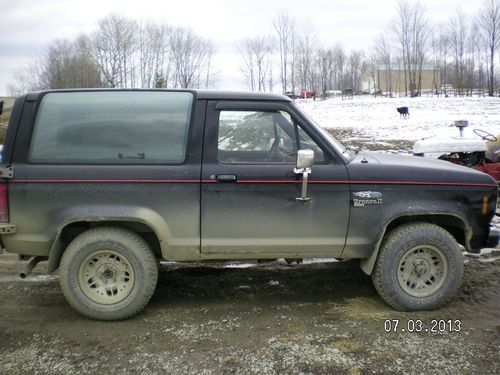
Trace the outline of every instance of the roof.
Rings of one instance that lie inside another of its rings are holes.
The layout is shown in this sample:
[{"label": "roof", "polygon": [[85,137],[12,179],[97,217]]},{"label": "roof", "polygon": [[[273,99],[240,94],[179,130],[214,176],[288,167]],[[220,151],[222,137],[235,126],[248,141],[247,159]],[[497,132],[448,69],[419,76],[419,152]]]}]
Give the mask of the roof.
[{"label": "roof", "polygon": [[254,92],[236,91],[200,90],[178,89],[125,89],[103,88],[87,89],[89,88],[81,89],[76,88],[74,89],[61,89],[47,90],[28,93],[26,98],[29,100],[36,100],[39,95],[51,92],[80,92],[91,91],[89,92],[98,91],[154,91],[177,92],[182,91],[195,93],[198,99],[215,100],[237,100],[282,101],[291,101],[291,99],[281,94]]},{"label": "roof", "polygon": [[291,99],[286,96],[280,94],[268,93],[256,92],[234,91],[219,91],[193,90],[197,92],[197,99],[221,99],[226,100],[230,99],[247,100],[258,100],[281,101],[291,101]]}]

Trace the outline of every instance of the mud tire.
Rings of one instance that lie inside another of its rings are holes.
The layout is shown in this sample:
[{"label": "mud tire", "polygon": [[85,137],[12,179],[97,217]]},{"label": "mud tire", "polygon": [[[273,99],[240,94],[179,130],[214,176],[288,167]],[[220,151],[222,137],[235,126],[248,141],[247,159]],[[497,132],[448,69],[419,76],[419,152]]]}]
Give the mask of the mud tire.
[{"label": "mud tire", "polygon": [[[85,232],[76,237],[68,246],[63,255],[59,268],[60,284],[64,295],[71,306],[81,314],[87,317],[98,320],[122,320],[130,317],[142,310],[149,301],[154,293],[158,277],[158,264],[155,256],[151,249],[144,239],[134,232],[118,227],[99,227]],[[87,282],[98,267],[103,271],[98,274],[107,274],[108,279],[104,280],[106,284],[115,282],[116,286],[112,285],[108,296],[103,282]],[[114,277],[112,271],[116,271]],[[105,292],[95,292],[101,290]]]},{"label": "mud tire", "polygon": [[[396,309],[404,311],[433,310],[448,302],[460,286],[463,270],[463,257],[458,244],[451,234],[437,225],[426,223],[413,223],[398,227],[389,233],[384,240],[381,247],[372,277],[373,284],[383,300]],[[428,265],[428,270],[422,265],[423,271],[413,272],[415,268],[420,266],[419,261]]]}]

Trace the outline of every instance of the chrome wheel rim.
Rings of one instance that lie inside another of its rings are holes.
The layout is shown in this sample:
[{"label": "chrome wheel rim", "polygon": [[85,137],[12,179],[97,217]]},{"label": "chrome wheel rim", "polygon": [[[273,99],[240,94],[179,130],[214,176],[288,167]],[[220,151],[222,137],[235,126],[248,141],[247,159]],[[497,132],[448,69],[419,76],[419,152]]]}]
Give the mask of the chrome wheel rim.
[{"label": "chrome wheel rim", "polygon": [[446,258],[442,250],[435,247],[426,245],[413,248],[404,255],[399,264],[397,277],[399,284],[404,291],[410,295],[416,297],[426,297],[438,291],[444,284],[448,269]]},{"label": "chrome wheel rim", "polygon": [[79,268],[79,283],[81,288],[85,295],[93,301],[100,304],[115,304],[125,299],[131,292],[133,288],[135,279],[133,270],[127,259],[123,256],[113,251],[107,250],[101,250],[93,253],[86,258],[81,264]]}]

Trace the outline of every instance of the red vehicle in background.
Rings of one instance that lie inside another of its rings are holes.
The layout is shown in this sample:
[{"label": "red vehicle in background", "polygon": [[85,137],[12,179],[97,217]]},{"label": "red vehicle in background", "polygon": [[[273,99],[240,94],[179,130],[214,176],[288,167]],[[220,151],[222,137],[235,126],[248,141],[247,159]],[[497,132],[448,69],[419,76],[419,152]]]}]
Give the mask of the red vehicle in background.
[{"label": "red vehicle in background", "polygon": [[316,95],[317,94],[313,91],[305,90],[301,90],[299,95],[298,96],[299,98],[308,99],[306,98],[311,98],[315,99]]},{"label": "red vehicle in background", "polygon": [[316,95],[317,94],[313,91],[307,90],[301,90],[297,95],[295,92],[289,91],[286,92],[285,95],[292,99],[298,99],[296,98],[304,99],[311,98],[315,99]]},{"label": "red vehicle in background", "polygon": [[[485,156],[478,165],[474,166],[473,168],[488,174],[494,178],[500,186],[500,144],[498,136],[494,137],[486,143],[487,150],[486,151]],[[492,139],[495,138],[495,140]]]}]

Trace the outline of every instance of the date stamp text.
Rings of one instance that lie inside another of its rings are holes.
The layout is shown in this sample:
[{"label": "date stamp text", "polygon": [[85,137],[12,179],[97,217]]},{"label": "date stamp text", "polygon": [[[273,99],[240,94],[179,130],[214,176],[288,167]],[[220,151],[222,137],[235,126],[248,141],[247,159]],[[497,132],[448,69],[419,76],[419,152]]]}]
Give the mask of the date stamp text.
[{"label": "date stamp text", "polygon": [[433,319],[428,322],[418,319],[401,320],[399,319],[388,319],[384,321],[384,331],[390,333],[390,332],[395,333],[401,332],[402,333],[408,332],[409,333],[418,332],[429,333],[450,333],[461,332],[462,328],[462,322],[458,319]]}]

